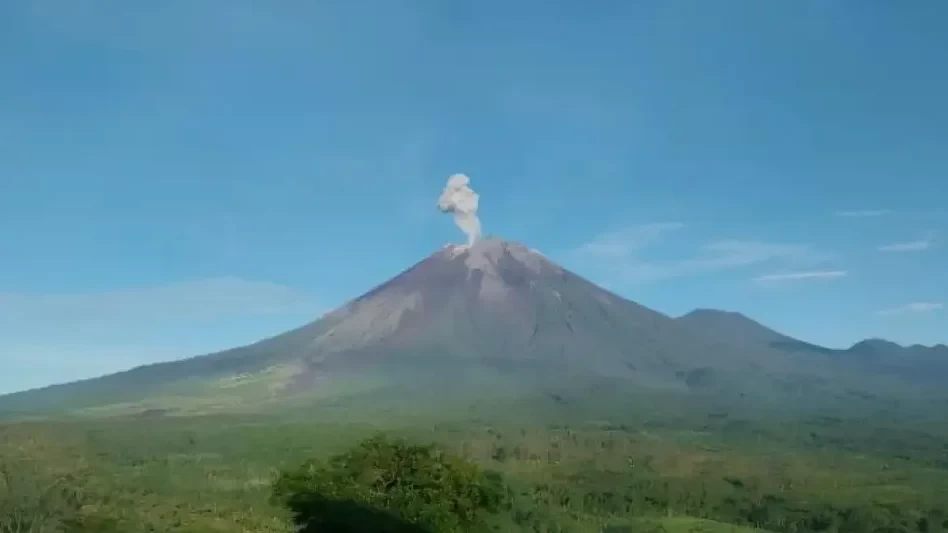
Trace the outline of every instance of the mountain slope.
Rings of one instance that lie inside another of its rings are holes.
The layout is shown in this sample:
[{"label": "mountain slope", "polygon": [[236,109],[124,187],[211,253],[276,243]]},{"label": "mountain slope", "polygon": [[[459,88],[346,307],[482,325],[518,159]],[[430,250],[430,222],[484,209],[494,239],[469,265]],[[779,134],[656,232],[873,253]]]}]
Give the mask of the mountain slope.
[{"label": "mountain slope", "polygon": [[724,384],[758,366],[752,359],[724,353],[671,318],[609,292],[551,262],[541,254],[518,243],[489,239],[477,242],[473,247],[447,246],[387,282],[313,323],[252,345],[180,361],[151,365],[104,377],[0,398],[0,408],[17,409],[63,405],[97,405],[134,402],[156,395],[200,395],[209,382],[243,395],[245,388],[232,383],[255,383],[257,398],[296,394],[335,382],[371,374],[376,381],[410,381],[421,374],[444,379],[485,366],[504,376],[517,376],[522,381],[542,376],[567,382],[573,376],[621,378],[651,388],[684,389]]},{"label": "mountain slope", "polygon": [[702,310],[674,319],[606,291],[521,244],[486,238],[470,246],[447,246],[388,281],[312,323],[251,345],[179,361],[149,365],[108,376],[0,397],[0,412],[37,412],[92,408],[115,412],[155,409],[262,408],[289,402],[300,404],[355,394],[373,395],[381,391],[400,391],[386,399],[439,390],[435,403],[464,390],[476,397],[525,394],[534,391],[559,398],[559,391],[582,386],[601,388],[606,383],[617,390],[710,394],[733,398],[749,395],[758,399],[786,394],[778,403],[814,402],[820,390],[833,397],[838,390],[872,381],[829,357],[813,358],[834,352],[784,336],[736,313]]}]

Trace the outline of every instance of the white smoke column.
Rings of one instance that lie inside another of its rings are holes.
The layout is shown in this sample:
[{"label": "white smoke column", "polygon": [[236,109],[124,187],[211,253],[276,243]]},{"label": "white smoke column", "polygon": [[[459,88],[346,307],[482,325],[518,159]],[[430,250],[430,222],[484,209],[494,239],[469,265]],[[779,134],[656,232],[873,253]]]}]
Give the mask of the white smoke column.
[{"label": "white smoke column", "polygon": [[481,225],[477,213],[480,196],[469,187],[470,180],[465,174],[455,174],[450,177],[438,201],[438,206],[441,211],[447,213],[453,213],[456,224],[468,237],[468,246],[473,245],[481,235]]}]

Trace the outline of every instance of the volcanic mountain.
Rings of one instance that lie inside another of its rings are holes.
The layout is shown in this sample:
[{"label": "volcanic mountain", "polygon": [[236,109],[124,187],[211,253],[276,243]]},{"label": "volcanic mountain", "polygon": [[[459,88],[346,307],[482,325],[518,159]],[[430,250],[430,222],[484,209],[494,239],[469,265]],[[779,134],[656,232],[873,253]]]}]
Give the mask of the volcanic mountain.
[{"label": "volcanic mountain", "polygon": [[675,319],[618,296],[561,267],[522,244],[486,238],[470,246],[447,246],[385,283],[310,324],[248,346],[184,360],[150,365],[103,377],[0,397],[0,410],[16,412],[119,405],[134,408],[159,408],[183,404],[254,404],[387,388],[409,390],[438,385],[458,389],[466,383],[479,394],[496,395],[501,390],[554,390],[580,383],[621,382],[624,388],[735,395],[775,389],[797,391],[825,383],[834,363],[810,359],[804,376],[795,358],[813,356],[813,350],[778,350],[780,343],[794,345],[792,340],[738,315],[709,311]]},{"label": "volcanic mountain", "polygon": [[682,329],[673,319],[618,296],[558,266],[538,252],[520,244],[491,239],[476,242],[472,247],[448,246],[389,281],[316,322],[280,339],[293,347],[282,355],[306,360],[311,368],[343,369],[390,363],[409,366],[476,361],[510,367],[559,369],[592,374],[633,377],[645,373],[653,386],[664,380],[676,381],[675,373],[710,364],[702,339]]}]

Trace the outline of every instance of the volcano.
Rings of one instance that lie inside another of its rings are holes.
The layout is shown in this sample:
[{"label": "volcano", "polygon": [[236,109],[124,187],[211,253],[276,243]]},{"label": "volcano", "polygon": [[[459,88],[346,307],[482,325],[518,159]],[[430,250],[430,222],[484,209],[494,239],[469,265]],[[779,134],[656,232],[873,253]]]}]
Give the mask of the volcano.
[{"label": "volcano", "polygon": [[658,377],[672,378],[678,372],[707,364],[708,355],[699,339],[681,328],[672,318],[615,295],[553,263],[542,254],[519,243],[486,238],[470,246],[447,246],[398,276],[306,327],[271,341],[280,344],[279,357],[302,358],[313,368],[348,369],[380,364],[412,365],[478,361],[498,365],[555,368],[593,374],[635,376],[645,372],[654,385]]},{"label": "volcano", "polygon": [[[476,375],[484,378],[473,387],[485,395],[497,395],[498,388],[551,390],[581,383],[619,382],[624,389],[729,394],[794,389],[825,383],[833,361],[812,359],[815,352],[779,350],[774,342],[789,339],[737,315],[706,311],[676,319],[616,295],[567,270],[523,244],[496,239],[482,239],[469,246],[447,245],[387,282],[309,324],[251,345],[188,359],[145,366],[103,377],[0,397],[0,410],[19,412],[57,408],[98,408],[118,405],[154,409],[172,402],[206,405],[257,405],[291,399],[324,398],[355,390],[431,388],[436,385],[458,387]],[[808,358],[804,377],[800,379],[800,358]]]}]

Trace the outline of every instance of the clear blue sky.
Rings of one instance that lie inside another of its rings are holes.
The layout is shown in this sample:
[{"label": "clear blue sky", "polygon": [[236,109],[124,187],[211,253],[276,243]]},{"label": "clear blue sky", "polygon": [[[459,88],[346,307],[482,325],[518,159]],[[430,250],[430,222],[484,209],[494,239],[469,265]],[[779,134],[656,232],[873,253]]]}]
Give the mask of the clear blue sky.
[{"label": "clear blue sky", "polygon": [[434,204],[449,174],[467,172],[480,195],[484,231],[527,243],[594,281],[670,315],[702,306],[738,310],[788,334],[837,347],[874,335],[905,343],[948,342],[948,259],[944,239],[948,231],[948,1],[639,2],[375,0],[261,2],[200,0],[70,2],[13,0],[0,3],[0,392],[20,389],[233,346],[298,325],[383,281],[461,234]]}]

